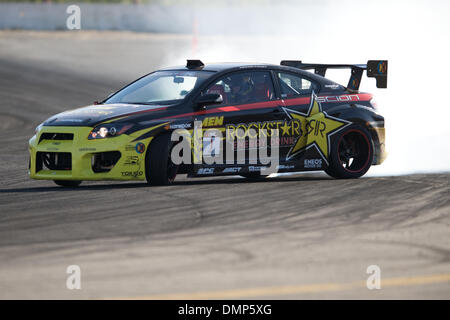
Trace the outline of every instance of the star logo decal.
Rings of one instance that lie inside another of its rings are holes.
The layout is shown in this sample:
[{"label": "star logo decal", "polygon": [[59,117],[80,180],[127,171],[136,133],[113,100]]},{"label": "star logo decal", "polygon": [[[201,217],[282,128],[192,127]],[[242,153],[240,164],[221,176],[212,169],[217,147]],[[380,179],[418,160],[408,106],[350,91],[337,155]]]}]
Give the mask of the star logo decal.
[{"label": "star logo decal", "polygon": [[287,124],[289,123],[286,121],[285,121],[283,126],[279,127],[282,129],[282,135],[289,135],[289,130],[291,130],[291,126]]},{"label": "star logo decal", "polygon": [[317,100],[317,98],[313,91],[311,97],[311,102],[307,114],[294,110],[283,108],[290,119],[298,119],[301,123],[301,134],[297,139],[293,147],[289,151],[287,155],[287,160],[291,159],[303,151],[314,146],[328,165],[328,158],[330,147],[330,137],[352,123],[348,121],[331,116],[322,110],[321,104]]}]

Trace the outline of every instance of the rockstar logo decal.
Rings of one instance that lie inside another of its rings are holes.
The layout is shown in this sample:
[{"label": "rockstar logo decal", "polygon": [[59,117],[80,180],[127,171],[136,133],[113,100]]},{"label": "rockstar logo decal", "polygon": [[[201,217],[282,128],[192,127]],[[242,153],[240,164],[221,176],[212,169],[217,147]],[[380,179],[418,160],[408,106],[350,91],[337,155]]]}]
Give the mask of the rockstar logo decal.
[{"label": "rockstar logo decal", "polygon": [[287,159],[291,159],[303,151],[314,146],[328,164],[328,157],[330,146],[330,137],[334,134],[350,124],[351,122],[330,116],[322,110],[321,104],[317,100],[317,98],[313,91],[311,98],[311,103],[307,114],[302,113],[291,109],[283,108],[289,117],[290,118],[300,120],[301,124],[301,134],[297,139],[294,145],[288,152]]}]

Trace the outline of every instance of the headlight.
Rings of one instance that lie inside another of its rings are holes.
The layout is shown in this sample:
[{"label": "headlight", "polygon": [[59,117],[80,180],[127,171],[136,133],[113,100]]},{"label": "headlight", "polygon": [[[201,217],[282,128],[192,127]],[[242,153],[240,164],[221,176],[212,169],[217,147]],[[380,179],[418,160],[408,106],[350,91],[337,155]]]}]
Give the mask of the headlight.
[{"label": "headlight", "polygon": [[121,135],[133,126],[132,124],[118,124],[110,123],[112,124],[108,124],[100,125],[94,128],[90,133],[88,137],[88,139],[98,139],[114,137]]}]

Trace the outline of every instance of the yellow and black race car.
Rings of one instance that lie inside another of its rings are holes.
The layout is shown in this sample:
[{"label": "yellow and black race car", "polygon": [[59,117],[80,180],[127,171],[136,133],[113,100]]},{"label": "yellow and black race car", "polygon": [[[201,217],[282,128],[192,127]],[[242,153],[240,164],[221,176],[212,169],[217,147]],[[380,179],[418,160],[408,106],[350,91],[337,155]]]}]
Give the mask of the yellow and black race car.
[{"label": "yellow and black race car", "polygon": [[[77,186],[84,180],[142,180],[154,185],[172,184],[177,174],[186,173],[191,177],[222,175],[240,175],[251,179],[268,175],[268,167],[275,163],[274,172],[325,170],[331,176],[337,178],[357,178],[365,174],[370,166],[382,163],[385,157],[384,118],[376,110],[371,94],[359,92],[359,85],[364,71],[376,80],[378,88],[387,88],[387,60],[372,60],[365,64],[336,65],[324,64],[307,64],[300,61],[282,61],[281,65],[259,64],[204,64],[199,60],[188,60],[186,66],[168,68],[153,72],[135,81],[99,103],[54,115],[39,125],[29,143],[30,160],[29,171],[30,178],[53,180],[60,186]],[[351,70],[351,77],[346,87],[324,78],[329,68],[347,68]],[[187,141],[189,149],[181,148],[183,140]]]}]

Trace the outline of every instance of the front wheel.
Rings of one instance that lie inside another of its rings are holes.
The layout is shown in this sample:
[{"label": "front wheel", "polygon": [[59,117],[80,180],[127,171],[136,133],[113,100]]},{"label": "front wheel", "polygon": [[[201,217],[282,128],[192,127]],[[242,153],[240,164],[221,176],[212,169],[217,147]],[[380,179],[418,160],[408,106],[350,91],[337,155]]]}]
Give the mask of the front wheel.
[{"label": "front wheel", "polygon": [[325,170],[327,174],[335,178],[339,178],[343,179],[348,178],[358,178],[364,175],[369,169],[373,160],[373,143],[370,134],[366,128],[360,125],[355,125],[355,124],[346,128],[335,137],[334,142],[331,148],[329,167]]},{"label": "front wheel", "polygon": [[170,185],[175,179],[179,167],[173,163],[171,159],[171,151],[174,143],[170,138],[170,134],[163,134],[163,135],[156,137],[151,143],[147,151],[145,160],[146,170],[146,179],[149,185]]},{"label": "front wheel", "polygon": [[83,181],[71,180],[54,180],[54,183],[60,186],[67,187],[78,187],[81,183]]}]

